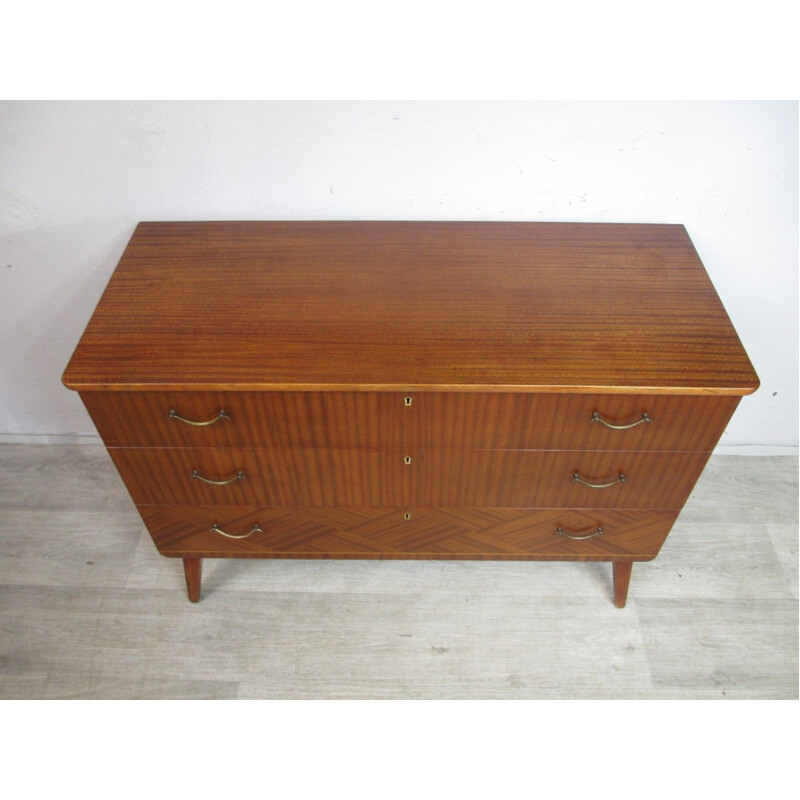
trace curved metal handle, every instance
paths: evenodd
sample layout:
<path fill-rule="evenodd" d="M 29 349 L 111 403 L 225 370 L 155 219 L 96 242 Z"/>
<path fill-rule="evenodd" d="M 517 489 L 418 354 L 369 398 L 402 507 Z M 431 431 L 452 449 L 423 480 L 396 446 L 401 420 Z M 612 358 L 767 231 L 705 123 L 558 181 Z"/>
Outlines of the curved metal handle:
<path fill-rule="evenodd" d="M 211 532 L 216 533 L 231 539 L 243 539 L 247 538 L 255 533 L 263 532 L 262 529 L 258 523 L 254 523 L 252 530 L 245 534 L 239 535 L 230 534 L 220 528 L 216 522 L 210 528 Z"/>
<path fill-rule="evenodd" d="M 233 477 L 225 480 L 219 481 L 207 478 L 201 475 L 196 468 L 192 473 L 191 477 L 202 481 L 208 484 L 220 486 L 228 485 L 238 480 L 243 480 L 246 478 L 245 473 L 241 470 L 236 473 Z"/>
<path fill-rule="evenodd" d="M 231 420 L 231 418 L 224 409 L 220 409 L 216 417 L 206 421 L 193 421 L 181 417 L 175 409 L 171 409 L 169 412 L 168 418 L 177 420 L 186 424 L 197 427 L 203 427 L 212 425 L 222 420 Z"/>
<path fill-rule="evenodd" d="M 595 484 L 589 483 L 582 479 L 577 471 L 572 474 L 572 482 L 580 483 L 585 486 L 595 489 L 603 489 L 611 487 L 618 483 L 625 483 L 627 479 L 625 475 L 620 472 L 617 479 L 608 483 L 602 484 Z"/>
<path fill-rule="evenodd" d="M 598 527 L 596 531 L 588 535 L 578 536 L 567 533 L 559 526 L 558 526 L 556 531 L 557 535 L 565 537 L 569 539 L 579 541 L 593 538 L 596 536 L 601 536 L 605 533 L 602 527 Z"/>
<path fill-rule="evenodd" d="M 642 418 L 630 424 L 622 425 L 617 425 L 610 423 L 602 418 L 598 412 L 593 412 L 590 422 L 596 422 L 600 423 L 606 427 L 615 430 L 626 430 L 637 426 L 644 423 L 652 423 L 653 421 L 646 411 L 642 413 Z"/>

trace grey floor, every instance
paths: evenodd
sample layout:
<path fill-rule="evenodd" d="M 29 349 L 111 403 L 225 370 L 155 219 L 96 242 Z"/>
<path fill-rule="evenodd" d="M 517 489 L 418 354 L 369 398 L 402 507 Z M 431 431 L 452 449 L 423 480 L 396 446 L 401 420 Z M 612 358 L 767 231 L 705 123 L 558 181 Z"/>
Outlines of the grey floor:
<path fill-rule="evenodd" d="M 197 606 L 187 602 L 181 563 L 158 555 L 103 448 L 97 445 L 0 445 L 0 698 L 455 698 L 528 699 L 551 698 L 798 698 L 798 462 L 796 457 L 714 456 L 656 561 L 634 566 L 627 609 L 613 608 L 609 564 L 571 563 L 407 562 L 207 560 L 204 565 L 203 598 Z"/>

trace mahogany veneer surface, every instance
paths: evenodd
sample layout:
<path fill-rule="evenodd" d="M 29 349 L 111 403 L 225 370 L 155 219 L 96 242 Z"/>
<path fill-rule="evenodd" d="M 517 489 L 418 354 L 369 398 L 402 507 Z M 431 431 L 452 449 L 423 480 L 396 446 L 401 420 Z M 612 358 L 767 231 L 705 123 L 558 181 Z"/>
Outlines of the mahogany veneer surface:
<path fill-rule="evenodd" d="M 261 554 L 279 554 L 284 557 L 351 558 L 379 557 L 508 558 L 531 556 L 567 557 L 578 560 L 651 559 L 657 554 L 678 512 L 583 510 L 536 510 L 512 508 L 475 508 L 279 507 L 256 508 L 237 506 L 150 506 L 140 509 L 161 552 L 202 556 L 257 556 Z M 210 530 L 215 523 L 231 535 L 245 535 L 258 523 L 263 530 L 241 540 L 229 540 Z M 576 541 L 557 534 L 558 527 L 571 534 L 587 536 L 602 528 L 603 535 Z"/>
<path fill-rule="evenodd" d="M 179 222 L 139 223 L 63 375 L 64 384 L 79 392 L 161 554 L 183 558 L 190 599 L 198 601 L 203 557 L 330 558 L 460 558 L 602 560 L 614 562 L 615 604 L 624 606 L 631 563 L 655 557 L 742 396 L 756 390 L 759 381 L 683 225 L 363 222 Z"/>
<path fill-rule="evenodd" d="M 66 371 L 63 381 L 73 389 L 335 389 L 559 391 L 657 392 L 746 394 L 756 390 L 758 379 L 685 230 L 682 225 L 458 222 L 145 222 L 138 225 Z"/>
<path fill-rule="evenodd" d="M 586 449 L 597 450 L 710 451 L 715 446 L 740 398 L 723 396 L 454 393 L 415 392 L 409 407 L 402 392 L 275 392 L 82 392 L 81 397 L 109 447 L 218 447 L 257 446 L 261 447 L 390 448 L 408 447 L 470 449 Z M 168 417 L 171 410 L 193 420 L 210 420 L 222 410 L 230 417 L 208 427 L 192 427 Z M 595 411 L 610 423 L 620 425 L 634 423 L 646 413 L 654 422 L 625 430 L 613 430 L 591 420 Z"/>
<path fill-rule="evenodd" d="M 136 504 L 187 504 L 206 503 L 256 505 L 260 503 L 309 506 L 462 505 L 532 507 L 681 508 L 708 459 L 709 453 L 658 453 L 627 451 L 433 450 L 423 451 L 304 448 L 292 449 L 112 448 L 108 449 Z M 220 487 L 192 477 L 196 470 L 205 478 L 223 482 L 242 472 L 245 477 Z M 587 483 L 601 485 L 617 481 L 621 473 L 626 480 L 600 490 L 572 480 L 575 472 Z"/>

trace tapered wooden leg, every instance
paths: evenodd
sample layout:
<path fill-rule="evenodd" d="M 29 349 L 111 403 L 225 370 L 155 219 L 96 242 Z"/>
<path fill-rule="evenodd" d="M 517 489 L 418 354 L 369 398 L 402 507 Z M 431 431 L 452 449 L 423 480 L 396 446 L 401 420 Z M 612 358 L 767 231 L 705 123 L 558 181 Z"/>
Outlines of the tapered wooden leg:
<path fill-rule="evenodd" d="M 202 558 L 184 558 L 183 561 L 189 600 L 194 603 L 198 602 L 200 598 L 201 588 L 202 564 Z"/>
<path fill-rule="evenodd" d="M 633 562 L 613 562 L 613 573 L 614 603 L 617 608 L 625 608 L 627 597 Z"/>

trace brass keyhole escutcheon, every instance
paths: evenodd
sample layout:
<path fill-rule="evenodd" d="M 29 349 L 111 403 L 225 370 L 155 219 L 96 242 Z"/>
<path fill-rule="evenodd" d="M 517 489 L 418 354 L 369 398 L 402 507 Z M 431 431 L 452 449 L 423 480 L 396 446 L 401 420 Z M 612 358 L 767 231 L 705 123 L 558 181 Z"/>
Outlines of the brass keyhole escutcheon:
<path fill-rule="evenodd" d="M 411 514 L 407 512 L 405 513 L 404 514 L 404 519 L 406 520 L 410 520 L 411 518 Z"/>
<path fill-rule="evenodd" d="M 407 395 L 404 399 L 404 405 L 407 406 L 411 406 L 412 404 L 412 397 L 408 396 Z"/>
<path fill-rule="evenodd" d="M 410 456 L 409 458 L 408 456 L 404 458 L 404 462 L 406 465 L 410 465 L 412 460 Z"/>

